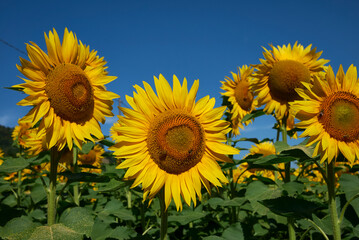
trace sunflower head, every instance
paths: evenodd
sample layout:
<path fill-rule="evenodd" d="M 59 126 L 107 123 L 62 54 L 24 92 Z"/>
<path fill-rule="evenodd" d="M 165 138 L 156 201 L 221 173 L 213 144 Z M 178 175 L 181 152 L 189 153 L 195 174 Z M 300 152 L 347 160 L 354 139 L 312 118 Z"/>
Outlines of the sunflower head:
<path fill-rule="evenodd" d="M 173 89 L 164 77 L 160 75 L 155 81 L 156 93 L 148 83 L 144 82 L 144 89 L 135 84 L 136 92 L 133 97 L 125 96 L 132 109 L 119 108 L 124 115 L 119 117 L 118 123 L 112 127 L 111 134 L 116 143 L 111 149 L 116 157 L 126 159 L 117 168 L 128 168 L 124 179 L 134 179 L 133 188 L 141 184 L 144 191 L 144 201 L 147 197 L 151 200 L 164 187 L 165 201 L 167 208 L 173 198 L 178 211 L 182 206 L 181 196 L 189 206 L 193 200 L 196 205 L 196 195 L 201 199 L 201 189 L 202 183 L 209 192 L 212 185 L 221 186 L 221 182 L 229 182 L 216 161 L 232 161 L 223 154 L 238 154 L 238 150 L 222 143 L 226 141 L 225 134 L 229 132 L 228 123 L 221 118 L 226 107 L 214 108 L 215 99 L 207 96 L 196 102 L 195 99 L 199 84 L 198 79 L 188 92 L 187 87 L 187 79 L 181 84 L 175 75 L 173 79 Z"/>
<path fill-rule="evenodd" d="M 81 148 L 83 142 L 87 140 L 94 141 L 94 137 L 98 139 L 104 138 L 98 122 L 105 123 L 105 116 L 113 116 L 112 109 L 113 99 L 119 96 L 111 92 L 107 91 L 104 85 L 116 79 L 116 77 L 108 76 L 104 65 L 107 63 L 96 55 L 96 51 L 90 51 L 89 47 L 78 41 L 76 35 L 65 29 L 62 44 L 55 29 L 44 36 L 47 48 L 47 54 L 36 43 L 27 44 L 27 50 L 30 61 L 20 58 L 21 65 L 17 65 L 18 70 L 28 79 L 22 79 L 26 82 L 12 87 L 20 89 L 29 96 L 18 103 L 20 105 L 33 107 L 25 117 L 21 119 L 21 122 L 33 126 L 40 121 L 39 127 L 39 131 L 45 130 L 46 142 L 46 148 L 50 149 L 55 146 L 60 150 L 67 146 L 71 150 L 74 144 Z"/>
<path fill-rule="evenodd" d="M 29 156 L 35 156 L 39 154 L 41 152 L 47 150 L 45 142 L 45 132 L 46 131 L 42 130 L 40 132 L 38 127 L 31 127 L 31 123 L 21 122 L 21 119 L 20 119 L 17 126 L 15 126 L 14 131 L 13 129 L 12 136 L 13 140 L 18 142 L 18 143 L 25 151 Z"/>
<path fill-rule="evenodd" d="M 305 84 L 306 89 L 298 89 L 297 91 L 303 99 L 290 103 L 293 110 L 300 121 L 296 127 L 306 128 L 301 137 L 309 137 L 308 146 L 317 143 L 315 148 L 314 155 L 321 154 L 321 162 L 326 161 L 330 162 L 338 156 L 340 151 L 351 164 L 359 157 L 359 132 L 357 125 L 359 118 L 359 84 L 357 76 L 357 69 L 352 64 L 345 75 L 341 65 L 336 76 L 330 66 L 329 66 L 324 79 L 319 75 L 314 78 L 313 84 Z"/>
<path fill-rule="evenodd" d="M 270 45 L 272 49 L 268 50 L 264 48 L 265 52 L 263 54 L 266 59 L 260 59 L 261 64 L 255 65 L 255 69 L 259 70 L 254 73 L 254 79 L 251 86 L 254 91 L 260 106 L 266 104 L 264 109 L 267 113 L 271 113 L 274 111 L 277 119 L 281 120 L 288 111 L 288 103 L 292 101 L 300 99 L 300 98 L 295 89 L 302 87 L 302 83 L 308 83 L 312 81 L 313 76 L 324 69 L 324 64 L 330 61 L 323 59 L 319 59 L 322 52 L 317 53 L 315 48 L 311 50 L 311 44 L 305 48 L 300 44 L 295 43 L 292 48 L 290 44 L 276 47 Z"/>
<path fill-rule="evenodd" d="M 101 167 L 101 163 L 103 158 L 102 154 L 106 153 L 105 152 L 105 150 L 99 145 L 95 145 L 93 149 L 92 149 L 86 154 L 78 154 L 79 164 L 86 165 L 92 165 L 92 166 L 100 168 Z"/>
<path fill-rule="evenodd" d="M 225 92 L 220 94 L 227 97 L 231 105 L 229 111 L 231 118 L 231 122 L 234 135 L 239 135 L 239 128 L 243 128 L 243 125 L 241 121 L 243 117 L 255 109 L 256 102 L 254 99 L 252 91 L 249 87 L 252 79 L 251 75 L 254 69 L 245 65 L 238 69 L 238 73 L 231 72 L 233 79 L 226 77 L 225 81 L 221 81 L 222 85 L 221 87 Z M 252 120 L 244 122 L 245 125 L 249 124 Z"/>

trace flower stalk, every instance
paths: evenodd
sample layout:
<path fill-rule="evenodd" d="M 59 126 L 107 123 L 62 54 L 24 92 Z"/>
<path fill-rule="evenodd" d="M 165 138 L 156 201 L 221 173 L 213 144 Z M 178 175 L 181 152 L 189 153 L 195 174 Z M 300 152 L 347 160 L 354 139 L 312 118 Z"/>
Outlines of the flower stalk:
<path fill-rule="evenodd" d="M 338 215 L 336 206 L 336 202 L 335 197 L 336 197 L 335 190 L 335 174 L 334 167 L 335 161 L 331 161 L 327 166 L 327 186 L 328 190 L 329 210 L 330 214 L 332 223 L 333 233 L 334 240 L 341 240 L 341 232 L 340 228 Z"/>
<path fill-rule="evenodd" d="M 57 169 L 59 157 L 60 155 L 56 148 L 52 148 L 51 150 L 50 175 L 50 181 L 48 191 L 48 213 L 47 220 L 48 226 L 55 224 L 56 220 L 56 193 L 57 173 Z"/>
<path fill-rule="evenodd" d="M 73 187 L 73 196 L 75 204 L 78 206 L 80 205 L 79 185 L 77 181 Z M 73 159 L 74 173 L 77 173 L 78 171 L 78 160 L 77 162 L 78 151 L 77 147 L 74 147 L 73 150 Z"/>
<path fill-rule="evenodd" d="M 289 240 L 295 240 L 296 238 L 296 236 L 294 224 L 294 219 L 291 217 L 287 217 L 288 231 L 289 236 Z M 280 127 L 282 134 L 282 141 L 285 143 L 287 143 L 287 119 L 288 115 L 284 115 L 286 116 L 282 119 L 282 125 L 281 123 Z M 287 162 L 286 164 L 285 162 L 285 169 L 284 182 L 286 183 L 290 182 L 290 176 L 291 162 Z"/>
<path fill-rule="evenodd" d="M 169 238 L 167 238 L 168 218 L 168 213 L 166 208 L 165 199 L 164 189 L 163 187 L 161 191 L 160 189 L 159 197 L 160 203 L 161 219 L 160 234 L 160 238 L 161 240 L 165 240 Z"/>

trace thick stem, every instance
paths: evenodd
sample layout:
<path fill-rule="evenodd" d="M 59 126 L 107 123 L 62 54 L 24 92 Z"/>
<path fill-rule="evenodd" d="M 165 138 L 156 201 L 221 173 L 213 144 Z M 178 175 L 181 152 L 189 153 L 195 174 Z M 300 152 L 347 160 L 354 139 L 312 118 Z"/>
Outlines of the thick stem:
<path fill-rule="evenodd" d="M 338 216 L 335 197 L 336 197 L 335 190 L 335 176 L 334 167 L 335 161 L 331 161 L 327 166 L 327 185 L 328 189 L 329 207 L 329 211 L 331 216 L 334 240 L 341 240 L 341 233 Z"/>
<path fill-rule="evenodd" d="M 295 228 L 294 223 L 294 219 L 291 217 L 287 217 L 288 228 L 289 240 L 295 240 L 296 238 Z M 280 127 L 281 129 L 283 141 L 285 143 L 287 143 L 287 120 L 287 116 L 286 116 L 282 119 L 282 123 Z M 290 182 L 290 176 L 291 162 L 287 162 L 286 164 L 285 162 L 285 169 L 284 182 L 286 183 Z"/>
<path fill-rule="evenodd" d="M 47 221 L 49 226 L 55 224 L 56 218 L 56 190 L 57 172 L 57 168 L 59 156 L 59 153 L 56 148 L 52 148 L 51 151 L 50 173 L 50 181 L 48 191 L 48 212 Z"/>
<path fill-rule="evenodd" d="M 79 185 L 77 181 L 73 187 L 73 195 L 74 202 L 78 207 L 80 204 L 79 189 Z M 78 150 L 75 146 L 73 149 L 73 163 L 74 169 L 73 167 L 73 172 L 76 173 L 78 172 L 78 165 L 77 160 Z"/>
<path fill-rule="evenodd" d="M 18 175 L 17 190 L 17 203 L 18 207 L 20 207 L 21 201 L 21 171 L 22 170 L 18 171 L 17 175 Z"/>
<path fill-rule="evenodd" d="M 163 240 L 167 239 L 168 218 L 168 213 L 166 208 L 165 199 L 164 189 L 163 187 L 159 194 L 160 205 L 161 213 L 161 220 L 160 235 L 160 239 Z"/>

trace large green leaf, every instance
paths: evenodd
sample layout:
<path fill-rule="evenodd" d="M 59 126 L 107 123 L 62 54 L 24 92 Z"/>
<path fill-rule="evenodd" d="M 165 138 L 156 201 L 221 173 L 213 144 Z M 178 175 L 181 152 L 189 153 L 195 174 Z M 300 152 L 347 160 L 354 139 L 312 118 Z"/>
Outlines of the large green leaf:
<path fill-rule="evenodd" d="M 106 176 L 99 175 L 91 173 L 83 172 L 77 173 L 73 173 L 69 171 L 65 171 L 67 172 L 62 172 L 57 175 L 59 175 L 67 177 L 69 182 L 71 183 L 74 182 L 109 182 L 110 180 L 110 178 Z"/>
<path fill-rule="evenodd" d="M 225 229 L 222 235 L 222 237 L 226 240 L 244 240 L 243 230 L 240 223 L 239 222 L 235 224 L 230 226 L 229 228 Z"/>
<path fill-rule="evenodd" d="M 110 225 L 103 222 L 97 219 L 93 227 L 91 235 L 91 239 L 94 240 L 105 240 L 110 238 L 113 239 L 120 239 L 118 240 L 126 239 L 130 239 L 136 236 L 137 234 L 134 230 L 134 229 L 127 227 L 123 226 L 119 226 L 113 230 L 110 226 Z"/>
<path fill-rule="evenodd" d="M 177 222 L 181 224 L 181 225 L 185 225 L 196 220 L 198 220 L 206 216 L 208 214 L 203 212 L 198 212 L 192 211 L 186 210 L 188 211 L 182 211 L 180 214 L 176 215 L 170 215 L 168 218 L 168 222 Z"/>
<path fill-rule="evenodd" d="M 16 158 L 12 158 L 10 157 L 5 160 L 1 166 L 0 164 L 0 173 L 11 173 L 16 172 L 22 170 L 28 166 L 29 166 L 29 162 L 23 158 L 22 157 Z"/>
<path fill-rule="evenodd" d="M 114 145 L 115 143 L 114 142 L 107 139 L 104 139 L 100 141 L 100 143 L 108 147 L 110 147 Z"/>
<path fill-rule="evenodd" d="M 347 201 L 348 201 L 357 194 L 359 193 L 359 180 L 358 176 L 354 175 L 346 174 L 341 175 L 341 176 L 339 181 L 341 189 L 344 191 Z M 357 198 L 350 202 L 355 211 L 358 217 L 359 215 L 359 198 Z"/>
<path fill-rule="evenodd" d="M 312 216 L 313 220 L 325 233 L 325 234 L 329 235 L 333 235 L 333 232 L 331 219 L 329 215 L 328 215 L 321 219 L 317 217 L 317 216 L 313 214 Z"/>
<path fill-rule="evenodd" d="M 250 113 L 246 115 L 242 118 L 241 122 L 245 122 L 247 121 L 255 118 L 266 114 L 263 110 L 264 109 L 257 109 L 259 110 L 255 110 Z"/>
<path fill-rule="evenodd" d="M 83 234 L 77 232 L 72 229 L 65 226 L 61 224 L 53 224 L 55 225 L 47 226 L 41 226 L 36 228 L 28 240 L 79 240 L 83 239 Z"/>
<path fill-rule="evenodd" d="M 45 191 L 44 186 L 41 184 L 36 184 L 31 190 L 30 195 L 32 199 L 35 204 L 38 203 L 43 200 L 46 199 L 47 195 Z"/>
<path fill-rule="evenodd" d="M 237 197 L 232 199 L 224 199 L 216 197 L 212 198 L 211 198 L 205 203 L 208 203 L 212 208 L 216 208 L 218 206 L 224 207 L 235 206 L 239 206 L 243 204 L 246 200 L 245 198 L 241 198 Z"/>
<path fill-rule="evenodd" d="M 245 197 L 249 200 L 251 205 L 253 209 L 253 211 L 257 212 L 262 215 L 263 215 L 267 214 L 268 210 L 268 208 L 267 208 L 258 202 L 262 200 L 276 198 L 280 196 L 282 191 L 278 189 L 275 185 L 271 185 L 269 186 L 259 181 L 254 181 L 248 185 L 247 190 L 245 194 Z"/>
<path fill-rule="evenodd" d="M 303 199 L 295 198 L 287 196 L 281 196 L 281 197 L 273 199 L 269 199 L 260 201 L 263 205 L 267 207 L 273 212 L 279 215 L 287 217 L 291 217 L 299 219 L 302 218 L 310 218 L 313 212 L 325 206 L 320 205 L 317 203 L 309 201 Z"/>
<path fill-rule="evenodd" d="M 94 218 L 89 210 L 85 208 L 80 207 L 76 207 L 68 210 L 63 213 L 60 219 L 60 223 L 61 223 L 79 233 L 84 234 L 87 236 L 90 236 L 94 222 Z"/>
<path fill-rule="evenodd" d="M 80 153 L 87 154 L 92 150 L 95 144 L 92 142 L 87 142 L 87 143 L 82 145 L 82 150 L 80 150 Z"/>
<path fill-rule="evenodd" d="M 124 207 L 122 202 L 116 199 L 114 199 L 107 203 L 104 209 L 104 210 L 99 213 L 99 217 L 111 215 L 118 217 L 121 220 L 127 221 L 127 220 L 131 221 L 135 221 L 135 218 L 131 211 L 131 210 L 128 209 Z"/>
<path fill-rule="evenodd" d="M 287 191 L 290 196 L 297 195 L 295 194 L 300 194 L 304 191 L 305 185 L 303 183 L 297 182 L 291 181 L 293 182 L 289 182 L 285 183 L 282 185 L 283 189 Z"/>
<path fill-rule="evenodd" d="M 126 181 L 126 182 L 115 180 L 117 179 L 112 178 L 108 183 L 104 184 L 98 184 L 98 187 L 97 191 L 100 192 L 112 192 L 127 186 L 133 183 Z"/>
<path fill-rule="evenodd" d="M 6 224 L 2 230 L 2 234 L 0 237 L 10 240 L 24 240 L 28 239 L 31 234 L 35 229 L 35 228 L 41 224 L 37 223 L 34 223 L 30 217 L 22 216 L 21 217 L 12 219 Z"/>

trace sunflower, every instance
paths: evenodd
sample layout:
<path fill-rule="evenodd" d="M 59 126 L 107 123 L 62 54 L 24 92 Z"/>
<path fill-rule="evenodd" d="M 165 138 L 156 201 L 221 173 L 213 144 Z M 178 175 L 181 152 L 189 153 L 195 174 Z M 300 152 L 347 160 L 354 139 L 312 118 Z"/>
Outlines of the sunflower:
<path fill-rule="evenodd" d="M 251 75 L 254 69 L 245 65 L 238 69 L 238 74 L 231 72 L 233 79 L 226 77 L 225 81 L 221 81 L 222 85 L 221 89 L 226 91 L 221 95 L 228 97 L 229 102 L 231 103 L 231 107 L 229 111 L 231 118 L 232 130 L 234 135 L 240 135 L 239 128 L 243 128 L 242 120 L 244 116 L 248 114 L 255 109 L 255 103 L 252 92 L 249 88 L 251 79 Z M 252 121 L 250 119 L 243 124 L 247 125 Z"/>
<path fill-rule="evenodd" d="M 295 88 L 302 87 L 302 82 L 308 83 L 312 81 L 314 75 L 324 70 L 324 65 L 330 60 L 318 59 L 321 55 L 322 52 L 316 52 L 316 48 L 311 49 L 311 44 L 305 48 L 296 42 L 292 48 L 290 44 L 276 47 L 269 45 L 273 48 L 270 51 L 264 48 L 265 52 L 263 54 L 266 59 L 260 59 L 261 64 L 253 65 L 257 70 L 253 75 L 254 78 L 251 84 L 252 89 L 257 97 L 258 104 L 259 106 L 266 105 L 264 111 L 270 114 L 274 111 L 277 119 L 280 120 L 288 113 L 288 103 L 299 99 L 299 95 L 296 93 Z"/>
<path fill-rule="evenodd" d="M 291 103 L 291 107 L 296 115 L 300 122 L 296 124 L 297 127 L 306 129 L 301 135 L 301 137 L 309 137 L 307 146 L 317 143 L 314 151 L 313 156 L 320 154 L 321 162 L 327 161 L 329 163 L 337 158 L 340 151 L 348 161 L 353 164 L 355 160 L 359 158 L 359 129 L 357 125 L 359 121 L 359 84 L 357 76 L 357 69 L 352 64 L 345 74 L 341 65 L 336 76 L 335 75 L 330 65 L 324 79 L 319 76 L 315 76 L 313 84 L 305 83 L 305 89 L 297 89 L 298 94 L 304 99 Z"/>
<path fill-rule="evenodd" d="M 0 147 L 0 158 L 3 158 L 4 157 L 4 153 L 2 149 Z M 0 165 L 1 165 L 3 161 L 0 159 Z"/>
<path fill-rule="evenodd" d="M 86 171 L 93 173 L 100 173 L 101 171 L 101 167 L 102 159 L 105 157 L 101 156 L 105 153 L 105 150 L 99 145 L 95 145 L 93 149 L 91 150 L 86 154 L 79 154 L 78 156 L 79 164 L 84 165 L 91 165 L 97 168 L 97 169 L 90 168 Z"/>
<path fill-rule="evenodd" d="M 275 147 L 273 143 L 268 141 L 266 142 L 262 142 L 251 146 L 249 150 L 249 155 L 261 154 L 264 157 L 271 155 L 275 155 L 276 151 Z M 273 180 L 279 179 L 282 177 L 277 176 L 275 172 L 271 170 L 256 168 L 257 169 L 253 169 L 253 168 L 248 170 L 250 173 L 251 171 L 253 175 L 261 176 L 272 179 Z M 284 163 L 280 163 L 275 165 L 280 170 L 284 170 Z"/>
<path fill-rule="evenodd" d="M 18 103 L 18 105 L 27 106 L 29 105 L 33 107 L 26 116 L 22 118 L 21 122 L 30 123 L 32 127 L 40 121 L 39 127 L 39 131 L 44 129 L 46 133 L 46 147 L 49 149 L 56 146 L 59 151 L 67 145 L 70 150 L 74 144 L 81 148 L 83 142 L 86 140 L 94 141 L 94 136 L 98 139 L 104 138 L 98 122 L 105 123 L 105 116 L 113 116 L 112 109 L 113 99 L 119 96 L 111 92 L 107 91 L 104 85 L 116 79 L 116 77 L 108 76 L 105 70 L 103 59 L 96 56 L 96 52 L 89 52 L 89 48 L 78 42 L 76 35 L 65 29 L 62 45 L 55 29 L 49 32 L 49 36 L 45 34 L 45 38 L 48 54 L 41 50 L 39 46 L 32 42 L 27 45 L 27 50 L 30 61 L 20 58 L 21 65 L 17 65 L 18 70 L 28 79 L 21 78 L 26 82 L 12 87 L 21 90 L 29 96 Z"/>
<path fill-rule="evenodd" d="M 46 139 L 46 133 L 44 128 L 40 132 L 38 128 L 39 127 L 31 127 L 31 124 L 22 122 L 19 120 L 18 124 L 14 129 L 12 133 L 12 136 L 13 140 L 17 142 L 20 146 L 24 148 L 28 155 L 33 156 L 37 155 L 41 152 L 47 150 L 45 141 Z"/>
<path fill-rule="evenodd" d="M 182 209 L 181 195 L 188 206 L 193 201 L 196 206 L 196 194 L 200 201 L 202 197 L 201 190 L 202 183 L 210 193 L 210 183 L 216 186 L 221 186 L 221 182 L 228 183 L 217 161 L 232 162 L 232 160 L 223 154 L 238 154 L 239 150 L 225 144 L 226 139 L 225 134 L 230 132 L 229 123 L 221 119 L 226 107 L 213 108 L 216 100 L 207 96 L 195 102 L 200 81 L 196 80 L 188 93 L 186 79 L 184 79 L 182 86 L 176 76 L 173 77 L 173 90 L 165 78 L 160 74 L 159 78 L 154 77 L 155 85 L 158 97 L 148 83 L 144 82 L 144 89 L 137 85 L 134 86 L 137 91 L 133 97 L 125 96 L 132 109 L 120 107 L 120 109 L 124 116 L 119 116 L 119 125 L 115 130 L 119 133 L 114 138 L 117 143 L 110 148 L 118 158 L 127 158 L 117 168 L 129 168 L 123 178 L 128 179 L 135 179 L 132 188 L 141 184 L 144 191 L 144 201 L 147 197 L 151 199 L 164 187 L 165 203 L 167 209 L 173 197 L 177 210 Z"/>

